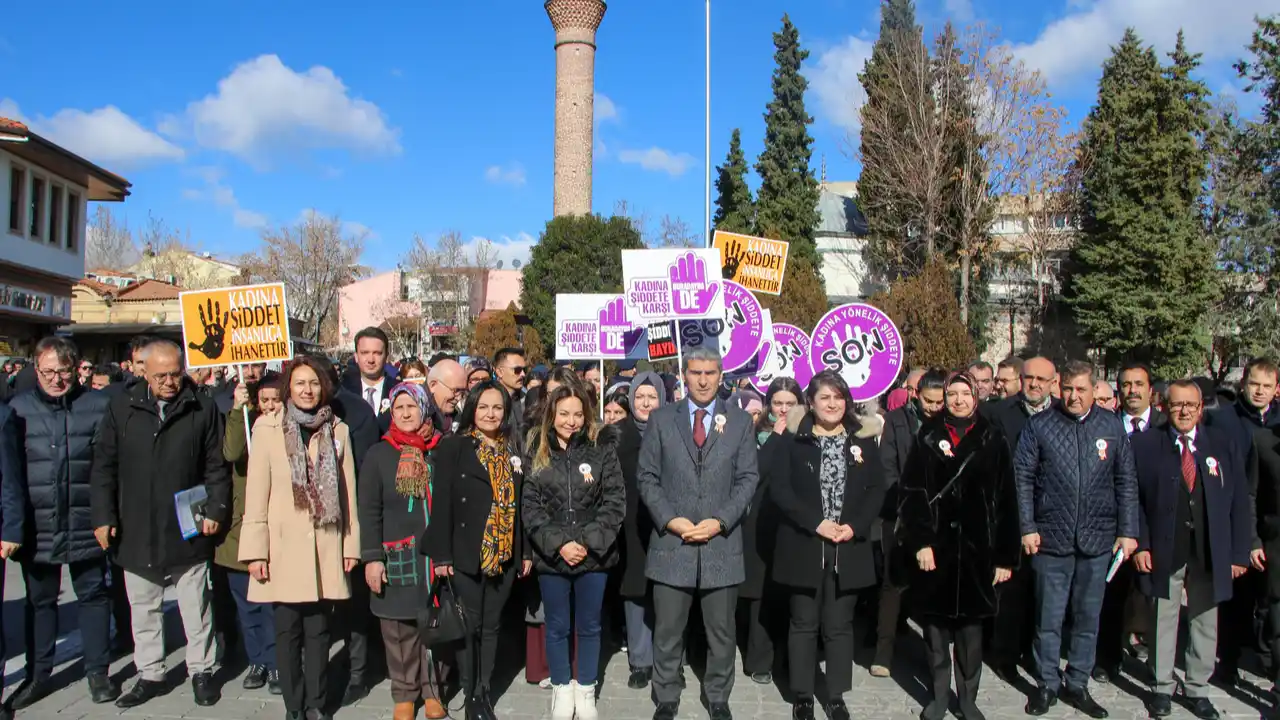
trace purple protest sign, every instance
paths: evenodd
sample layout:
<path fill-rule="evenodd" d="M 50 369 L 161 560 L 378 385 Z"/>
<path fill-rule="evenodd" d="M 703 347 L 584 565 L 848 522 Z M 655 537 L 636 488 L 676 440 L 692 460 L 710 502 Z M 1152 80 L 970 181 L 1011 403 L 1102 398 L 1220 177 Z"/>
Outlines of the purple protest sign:
<path fill-rule="evenodd" d="M 719 251 L 713 248 L 622 250 L 624 293 L 627 308 L 633 318 L 647 322 L 671 319 L 687 320 L 704 319 L 720 319 L 723 300 L 723 283 L 720 278 Z"/>
<path fill-rule="evenodd" d="M 879 309 L 867 304 L 855 303 L 836 307 L 823 316 L 814 329 L 809 350 L 809 361 L 814 373 L 833 369 L 848 383 L 853 401 L 862 402 L 875 399 L 892 386 L 902 366 L 904 349 L 900 333 L 891 319 Z"/>
<path fill-rule="evenodd" d="M 750 290 L 734 281 L 724 281 L 727 332 L 722 332 L 720 346 L 724 372 L 735 371 L 753 361 L 764 338 L 765 318 L 762 307 Z"/>
<path fill-rule="evenodd" d="M 605 360 L 638 359 L 647 357 L 646 326 L 630 320 L 625 301 L 620 295 L 598 294 L 563 294 L 556 297 L 556 358 L 560 360 Z"/>
<path fill-rule="evenodd" d="M 802 389 L 806 389 L 813 374 L 809 360 L 810 342 L 809 335 L 796 326 L 783 323 L 773 323 L 773 339 L 767 355 L 763 357 L 760 371 L 752 380 L 755 387 L 762 393 L 766 393 L 771 382 L 778 377 L 789 377 L 796 380 Z"/>

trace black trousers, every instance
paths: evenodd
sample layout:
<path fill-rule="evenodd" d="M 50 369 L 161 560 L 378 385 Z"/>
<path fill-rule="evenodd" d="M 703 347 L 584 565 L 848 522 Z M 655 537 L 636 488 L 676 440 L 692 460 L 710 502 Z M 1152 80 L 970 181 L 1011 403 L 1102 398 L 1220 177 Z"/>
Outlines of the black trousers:
<path fill-rule="evenodd" d="M 503 609 L 510 595 L 517 573 L 516 565 L 512 563 L 498 576 L 474 576 L 455 571 L 452 577 L 452 585 L 457 601 L 462 605 L 470 635 L 458 655 L 458 669 L 463 691 L 470 696 L 481 690 L 488 690 L 496 660 Z"/>
<path fill-rule="evenodd" d="M 288 712 L 304 712 L 311 709 L 320 710 L 326 708 L 326 697 L 330 643 L 330 615 L 333 609 L 330 602 L 310 603 L 275 603 L 275 613 L 277 665 L 284 704 Z"/>
<path fill-rule="evenodd" d="M 836 700 L 851 689 L 855 646 L 853 619 L 858 596 L 856 591 L 842 592 L 838 589 L 838 578 L 829 559 L 817 590 L 793 590 L 790 598 L 789 671 L 791 688 L 798 699 L 813 699 L 818 665 L 818 643 L 821 636 L 826 662 L 826 682 L 829 700 Z"/>
<path fill-rule="evenodd" d="M 1018 665 L 1024 657 L 1029 657 L 1034 636 L 1035 607 L 1034 574 L 1029 561 L 1024 561 L 1023 566 L 1013 572 L 1011 578 L 997 587 L 998 599 L 998 614 L 986 622 L 985 655 L 989 663 L 994 667 Z"/>
<path fill-rule="evenodd" d="M 1267 573 L 1248 572 L 1233 581 L 1233 597 L 1222 605 L 1219 617 L 1218 652 L 1219 659 L 1218 668 L 1219 672 L 1237 672 L 1243 651 L 1247 647 L 1254 647 L 1259 644 L 1255 630 L 1255 618 L 1259 604 L 1267 595 Z M 1276 656 L 1272 654 L 1272 665 L 1276 665 Z"/>
<path fill-rule="evenodd" d="M 109 584 L 108 591 L 110 598 L 112 619 L 115 627 L 114 647 L 117 652 L 124 654 L 128 654 L 132 652 L 134 645 L 132 634 L 131 607 L 128 600 L 125 582 L 124 570 L 115 564 L 108 563 Z"/>
<path fill-rule="evenodd" d="M 1128 635 L 1132 632 L 1150 632 L 1145 599 L 1141 597 L 1137 585 L 1137 573 L 1132 563 L 1123 563 L 1114 578 L 1106 587 L 1099 625 L 1096 654 L 1096 667 L 1104 668 L 1110 672 L 1118 670 L 1122 666 Z"/>
<path fill-rule="evenodd" d="M 737 587 L 702 589 L 676 587 L 654 582 L 652 586 L 654 610 L 654 644 L 652 696 L 655 703 L 679 702 L 682 689 L 681 680 L 686 636 L 695 602 L 699 607 L 706 638 L 707 659 L 702 691 L 709 703 L 728 703 L 734 683 L 736 644 L 736 625 Z"/>
<path fill-rule="evenodd" d="M 960 621 L 925 616 L 921 618 L 928 649 L 927 655 L 932 677 L 935 703 L 949 704 L 952 674 L 952 645 L 954 645 L 956 689 L 962 709 L 975 708 L 982 668 L 983 624 L 979 621 Z"/>
<path fill-rule="evenodd" d="M 902 616 L 902 607 L 903 589 L 894 583 L 894 573 L 887 564 L 892 560 L 893 536 L 891 529 L 886 529 L 882 541 L 882 555 L 884 559 L 884 570 L 881 575 L 881 585 L 879 589 L 876 630 L 876 645 L 873 664 L 891 668 Z"/>
<path fill-rule="evenodd" d="M 47 680 L 53 672 L 56 642 L 59 635 L 58 608 L 63 565 L 28 562 L 21 564 L 27 593 L 25 608 L 26 676 L 38 680 Z M 77 610 L 82 639 L 85 670 L 88 675 L 105 674 L 108 670 L 109 658 L 111 605 L 106 582 L 106 560 L 100 557 L 68 564 L 72 584 L 77 600 Z"/>

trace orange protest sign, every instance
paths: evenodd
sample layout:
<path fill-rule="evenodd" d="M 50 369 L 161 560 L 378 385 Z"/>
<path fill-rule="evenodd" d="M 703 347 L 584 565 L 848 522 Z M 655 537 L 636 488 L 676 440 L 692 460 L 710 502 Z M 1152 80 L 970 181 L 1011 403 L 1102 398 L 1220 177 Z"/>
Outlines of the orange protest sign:
<path fill-rule="evenodd" d="M 184 340 L 188 368 L 196 368 L 291 360 L 291 348 L 285 290 L 283 283 L 266 284 L 184 292 L 180 294 Z"/>
<path fill-rule="evenodd" d="M 786 266 L 789 246 L 787 242 L 716 230 L 712 244 L 720 251 L 723 279 L 732 280 L 756 293 L 780 295 Z"/>

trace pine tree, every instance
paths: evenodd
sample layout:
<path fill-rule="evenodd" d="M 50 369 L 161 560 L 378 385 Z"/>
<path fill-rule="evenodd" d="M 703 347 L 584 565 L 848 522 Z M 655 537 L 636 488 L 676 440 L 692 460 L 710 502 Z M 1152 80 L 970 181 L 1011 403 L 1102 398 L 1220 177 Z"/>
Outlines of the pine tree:
<path fill-rule="evenodd" d="M 1128 359 L 1146 360 L 1158 375 L 1176 377 L 1203 366 L 1208 343 L 1205 315 L 1216 294 L 1214 251 L 1205 240 L 1198 216 L 1198 200 L 1206 171 L 1198 135 L 1206 126 L 1205 87 L 1191 76 L 1198 64 L 1198 57 L 1187 52 L 1180 38 L 1167 69 L 1161 66 L 1152 48 L 1143 46 L 1135 31 L 1130 28 L 1103 67 L 1097 102 L 1084 123 L 1081 155 L 1091 159 L 1082 176 L 1082 234 L 1073 252 L 1074 267 L 1068 296 L 1083 337 L 1103 352 L 1107 366 Z"/>
<path fill-rule="evenodd" d="M 618 293 L 622 291 L 621 249 L 645 249 L 645 244 L 629 218 L 615 216 L 606 220 L 598 215 L 556 217 L 550 221 L 532 250 L 530 260 L 523 271 L 520 306 L 543 338 L 554 338 L 555 296 L 561 293 Z"/>
<path fill-rule="evenodd" d="M 717 191 L 716 208 L 713 218 L 713 228 L 730 232 L 748 233 L 752 231 L 755 213 L 753 197 L 746 178 L 748 169 L 741 147 L 741 129 L 735 128 L 732 132 L 729 150 L 724 164 L 717 167 L 717 177 L 715 185 Z"/>
<path fill-rule="evenodd" d="M 806 112 L 804 97 L 808 84 L 801 72 L 802 63 L 810 54 L 800 46 L 798 30 L 784 14 L 781 30 L 773 35 L 776 65 L 772 78 L 773 100 L 767 105 L 764 148 L 755 167 L 761 181 L 756 207 L 755 229 L 758 235 L 768 230 L 772 237 L 790 242 L 790 257 L 803 257 L 816 269 L 821 269 L 821 258 L 817 251 L 814 233 L 820 219 L 817 208 L 819 188 L 810 166 L 813 142 L 807 129 L 814 119 Z"/>
<path fill-rule="evenodd" d="M 890 161 L 884 156 L 888 148 L 864 140 L 859 145 L 862 168 L 858 183 L 859 205 L 866 219 L 868 231 L 866 255 L 870 265 L 891 277 L 896 276 L 901 265 L 901 247 L 912 221 L 900 202 L 896 203 L 885 169 Z M 869 111 L 903 118 L 903 133 L 907 132 L 907 110 L 895 111 L 895 106 L 901 104 L 901 94 L 890 90 L 891 67 L 901 44 L 912 44 L 911 51 L 918 51 L 923 43 L 922 30 L 916 22 L 914 3 L 910 0 L 883 0 L 879 36 L 873 47 L 871 56 L 859 78 L 867 96 L 863 111 L 864 115 Z"/>

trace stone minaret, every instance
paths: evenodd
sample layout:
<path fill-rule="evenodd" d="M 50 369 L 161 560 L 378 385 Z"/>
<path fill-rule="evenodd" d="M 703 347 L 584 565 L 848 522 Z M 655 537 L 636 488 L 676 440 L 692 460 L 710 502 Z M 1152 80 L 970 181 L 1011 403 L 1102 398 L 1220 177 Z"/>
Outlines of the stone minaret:
<path fill-rule="evenodd" d="M 590 214 L 592 209 L 592 187 L 594 112 L 594 75 L 595 35 L 606 11 L 606 3 L 602 0 L 546 0 L 544 7 L 553 25 L 556 35 L 556 77 L 554 175 L 554 216 Z"/>

